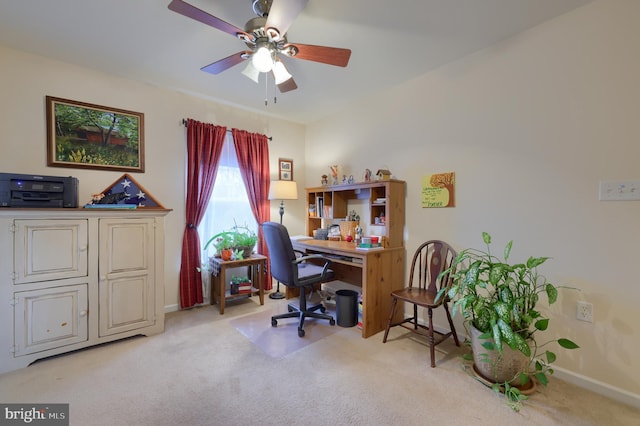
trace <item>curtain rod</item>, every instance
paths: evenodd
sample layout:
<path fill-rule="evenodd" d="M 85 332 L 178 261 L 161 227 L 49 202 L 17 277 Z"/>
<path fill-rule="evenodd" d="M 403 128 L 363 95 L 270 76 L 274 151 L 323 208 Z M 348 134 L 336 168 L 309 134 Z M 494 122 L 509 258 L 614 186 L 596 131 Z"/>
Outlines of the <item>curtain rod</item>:
<path fill-rule="evenodd" d="M 182 123 L 184 127 L 186 127 L 188 123 L 186 119 L 182 119 Z M 270 141 L 272 141 L 273 138 L 272 137 L 268 137 L 266 138 Z M 226 132 L 232 132 L 232 130 L 231 129 L 227 129 Z"/>

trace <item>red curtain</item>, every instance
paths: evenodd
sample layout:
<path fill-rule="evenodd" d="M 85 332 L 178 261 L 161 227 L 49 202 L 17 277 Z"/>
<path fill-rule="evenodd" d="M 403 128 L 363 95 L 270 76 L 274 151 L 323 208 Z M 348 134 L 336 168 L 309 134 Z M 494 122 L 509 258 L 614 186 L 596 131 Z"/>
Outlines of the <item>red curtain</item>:
<path fill-rule="evenodd" d="M 197 228 L 204 214 L 213 189 L 226 133 L 226 127 L 203 123 L 188 118 L 187 125 L 187 160 L 186 223 L 183 237 L 182 254 L 180 274 L 180 298 L 181 308 L 189 308 L 198 303 L 203 303 L 203 296 L 201 274 L 198 270 L 201 265 L 201 248 Z"/>
<path fill-rule="evenodd" d="M 268 140 L 265 135 L 232 129 L 233 138 L 240 171 L 245 185 L 253 214 L 258 224 L 258 252 L 268 257 L 268 252 L 262 229 L 260 225 L 270 219 L 270 204 L 268 198 L 270 179 Z M 267 270 L 264 281 L 266 290 L 273 289 L 270 274 Z"/>

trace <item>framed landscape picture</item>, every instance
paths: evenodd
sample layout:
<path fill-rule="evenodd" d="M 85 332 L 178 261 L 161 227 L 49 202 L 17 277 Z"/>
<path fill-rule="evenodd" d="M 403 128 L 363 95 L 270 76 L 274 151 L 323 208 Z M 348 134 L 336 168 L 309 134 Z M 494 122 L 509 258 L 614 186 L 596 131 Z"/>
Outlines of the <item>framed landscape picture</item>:
<path fill-rule="evenodd" d="M 293 160 L 288 159 L 284 159 L 280 158 L 279 161 L 279 180 L 293 181 Z"/>
<path fill-rule="evenodd" d="M 144 114 L 136 112 L 47 96 L 46 101 L 47 145 L 47 165 L 55 167 L 88 168 L 93 169 L 136 172 L 144 172 Z"/>

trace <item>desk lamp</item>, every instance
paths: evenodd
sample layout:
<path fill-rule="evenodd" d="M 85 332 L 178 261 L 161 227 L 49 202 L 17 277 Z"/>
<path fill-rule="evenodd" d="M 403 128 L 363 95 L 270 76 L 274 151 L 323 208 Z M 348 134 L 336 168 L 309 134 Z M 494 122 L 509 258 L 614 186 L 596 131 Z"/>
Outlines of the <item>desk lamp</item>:
<path fill-rule="evenodd" d="M 270 182 L 270 188 L 268 196 L 268 200 L 280 200 L 280 206 L 279 211 L 281 225 L 283 221 L 284 209 L 284 200 L 294 200 L 298 198 L 297 191 L 297 185 L 295 181 L 290 181 L 279 180 Z M 280 282 L 278 280 L 276 292 L 269 295 L 269 298 L 274 299 L 282 299 L 286 296 L 279 291 Z"/>

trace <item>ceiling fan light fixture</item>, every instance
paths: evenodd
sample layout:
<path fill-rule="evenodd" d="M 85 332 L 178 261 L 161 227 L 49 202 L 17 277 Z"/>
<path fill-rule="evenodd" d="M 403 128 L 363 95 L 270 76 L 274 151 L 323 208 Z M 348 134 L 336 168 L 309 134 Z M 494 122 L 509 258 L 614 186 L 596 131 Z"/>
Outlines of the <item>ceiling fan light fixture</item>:
<path fill-rule="evenodd" d="M 252 61 L 247 61 L 247 66 L 243 69 L 242 74 L 244 75 L 255 82 L 255 83 L 259 83 L 259 79 L 260 71 L 257 70 L 253 65 Z"/>
<path fill-rule="evenodd" d="M 276 86 L 287 81 L 293 77 L 286 69 L 282 61 L 278 59 L 274 64 L 273 70 L 272 68 Z"/>
<path fill-rule="evenodd" d="M 256 69 L 260 72 L 266 72 L 270 71 L 273 67 L 274 63 L 274 51 L 268 42 L 257 43 L 257 48 L 255 52 L 252 56 L 251 62 Z"/>

